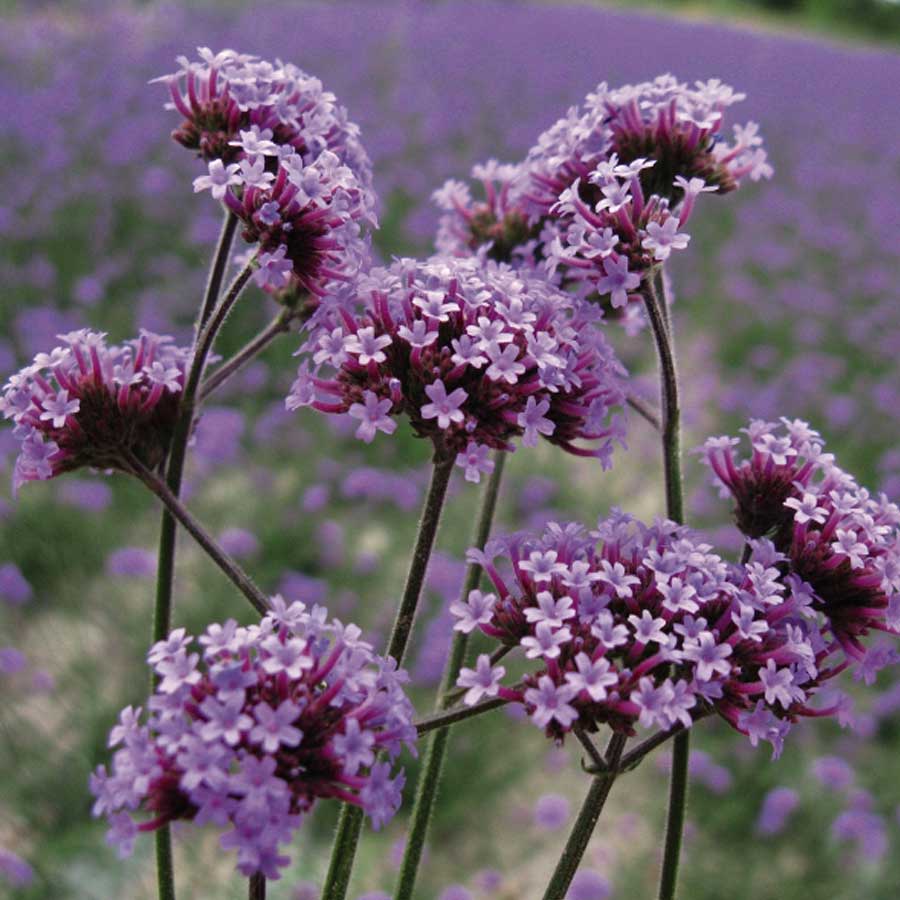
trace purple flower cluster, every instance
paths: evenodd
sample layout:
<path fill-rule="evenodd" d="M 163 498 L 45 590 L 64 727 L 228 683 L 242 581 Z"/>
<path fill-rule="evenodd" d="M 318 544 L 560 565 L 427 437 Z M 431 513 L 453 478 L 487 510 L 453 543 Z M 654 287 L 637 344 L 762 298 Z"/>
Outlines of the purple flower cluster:
<path fill-rule="evenodd" d="M 436 258 L 425 262 L 403 259 L 386 269 L 374 269 L 359 281 L 350 300 L 322 308 L 302 350 L 306 357 L 286 402 L 289 410 L 309 406 L 328 413 L 347 413 L 360 422 L 356 436 L 369 443 L 379 431 L 391 434 L 396 428 L 395 416 L 406 413 L 417 436 L 432 439 L 437 458 L 455 459 L 472 482 L 491 470 L 490 449 L 513 450 L 512 439 L 520 435 L 526 447 L 535 445 L 539 435 L 573 454 L 597 457 L 609 466 L 614 439 L 622 440 L 624 425 L 611 409 L 623 403 L 623 369 L 595 323 L 597 312 L 539 279 L 528 279 L 499 264 L 480 265 L 473 259 Z M 574 444 L 575 440 L 600 441 L 593 449 Z M 323 377 L 323 366 L 335 371 L 331 378 Z"/>
<path fill-rule="evenodd" d="M 544 231 L 543 253 L 552 271 L 562 265 L 567 279 L 578 283 L 585 292 L 608 296 L 614 309 L 624 307 L 630 292 L 639 287 L 643 272 L 667 260 L 673 251 L 686 248 L 690 236 L 679 231 L 689 220 L 697 195 L 706 191 L 723 193 L 735 189 L 745 176 L 754 180 L 772 175 L 755 123 L 734 127 L 734 144 L 728 145 L 720 137 L 726 107 L 744 98 L 716 79 L 690 87 L 665 74 L 652 81 L 611 90 L 604 82 L 586 97 L 583 111 L 574 108 L 541 136 L 528 155 L 527 166 L 531 184 L 528 202 L 533 216 L 548 218 L 554 227 Z"/>
<path fill-rule="evenodd" d="M 480 181 L 484 195 L 484 200 L 474 200 L 469 186 L 452 178 L 431 195 L 433 200 L 443 212 L 439 223 L 435 245 L 439 253 L 455 256 L 476 255 L 499 262 L 506 262 L 517 266 L 534 265 L 538 230 L 530 220 L 524 205 L 523 187 L 528 183 L 524 165 L 500 164 L 495 159 L 473 167 L 472 177 Z"/>
<path fill-rule="evenodd" d="M 359 130 L 319 80 L 288 63 L 271 63 L 226 49 L 217 54 L 200 47 L 201 63 L 179 58 L 180 71 L 158 79 L 168 85 L 173 107 L 185 117 L 172 137 L 207 160 L 209 173 L 194 179 L 194 191 L 208 190 L 242 221 L 244 240 L 259 245 L 255 281 L 266 290 L 293 299 L 300 293 L 323 295 L 330 280 L 347 280 L 366 258 L 367 248 L 360 235 L 361 223 L 375 224 L 370 162 L 359 140 Z"/>
<path fill-rule="evenodd" d="M 867 653 L 858 639 L 873 630 L 900 632 L 900 509 L 883 494 L 875 497 L 835 464 L 833 455 L 824 452 L 824 441 L 804 421 L 783 419 L 778 424 L 754 419 L 745 430 L 752 450 L 749 459 L 735 459 L 734 449 L 741 441 L 734 437 L 709 438 L 702 453 L 726 496 L 730 493 L 736 501 L 734 513 L 737 526 L 749 539 L 768 535 L 783 558 L 798 591 L 806 595 L 806 604 L 826 617 L 828 630 L 848 656 L 868 667 L 880 667 L 894 660 L 894 652 L 876 648 Z"/>
<path fill-rule="evenodd" d="M 42 480 L 85 466 L 131 472 L 131 459 L 135 458 L 148 468 L 155 468 L 165 456 L 176 418 L 190 352 L 175 345 L 171 338 L 142 331 L 139 337 L 122 345 L 107 345 L 105 334 L 85 329 L 59 336 L 63 343 L 48 353 L 38 353 L 33 363 L 12 376 L 4 387 L 0 403 L 0 412 L 15 423 L 14 434 L 21 446 L 13 474 L 14 490 L 29 480 Z"/>
<path fill-rule="evenodd" d="M 612 309 L 623 309 L 648 270 L 667 261 L 673 252 L 687 247 L 690 237 L 683 232 L 700 192 L 731 192 L 745 176 L 755 180 L 772 175 L 755 122 L 734 128 L 734 144 L 728 145 L 720 135 L 726 107 L 744 98 L 719 81 L 698 82 L 692 87 L 666 74 L 650 82 L 610 89 L 604 82 L 586 98 L 583 111 L 575 108 L 541 135 L 523 163 L 502 166 L 493 160 L 474 168 L 472 175 L 484 185 L 485 201 L 474 202 L 467 186 L 451 179 L 432 197 L 444 211 L 438 230 L 437 249 L 456 255 L 475 254 L 521 266 L 544 265 L 549 275 L 562 285 L 575 287 L 583 295 L 608 296 Z"/>
<path fill-rule="evenodd" d="M 463 669 L 458 684 L 467 689 L 466 704 L 494 695 L 524 704 L 533 722 L 557 740 L 577 725 L 591 732 L 604 723 L 617 731 L 632 735 L 636 724 L 667 730 L 677 726 L 689 727 L 698 715 L 714 711 L 756 745 L 760 739 L 770 741 L 778 754 L 791 723 L 801 716 L 829 715 L 837 708 L 816 709 L 809 704 L 820 685 L 847 667 L 829 660 L 838 647 L 826 641 L 809 606 L 809 595 L 801 580 L 783 575 L 784 558 L 767 539 L 754 541 L 754 559 L 745 565 L 728 564 L 686 528 L 660 519 L 649 527 L 618 511 L 588 534 L 581 525 L 549 525 L 541 537 L 518 535 L 490 542 L 484 553 L 470 550 L 469 558 L 482 564 L 492 581 L 493 593 L 476 590 L 452 607 L 460 632 L 478 629 L 509 647 L 521 647 L 538 668 L 512 687 L 502 685 L 503 667 L 492 667 L 487 654 L 479 657 L 476 669 Z M 508 561 L 502 572 L 495 562 L 499 556 Z"/>
<path fill-rule="evenodd" d="M 148 658 L 159 680 L 144 724 L 140 708 L 126 707 L 109 737 L 109 747 L 116 747 L 111 772 L 101 765 L 91 779 L 95 815 L 107 815 L 111 827 L 107 837 L 125 856 L 131 852 L 137 832 L 153 830 L 177 819 L 227 828 L 221 839 L 222 848 L 237 851 L 237 868 L 247 876 L 259 871 L 273 880 L 290 860 L 278 851 L 288 841 L 318 797 L 335 798 L 361 807 L 379 829 L 398 809 L 405 776 L 391 773 L 391 764 L 404 744 L 414 751 L 416 737 L 412 706 L 402 690 L 405 673 L 374 653 L 356 626 L 326 621 L 326 609 L 297 602 L 289 605 L 276 595 L 270 613 L 257 625 L 241 628 L 233 620 L 210 626 L 199 640 L 203 653 L 192 652 L 192 638 L 181 628 L 151 648 Z M 139 824 L 132 813 L 141 809 L 152 816 Z M 383 751 L 391 762 L 378 758 Z"/>

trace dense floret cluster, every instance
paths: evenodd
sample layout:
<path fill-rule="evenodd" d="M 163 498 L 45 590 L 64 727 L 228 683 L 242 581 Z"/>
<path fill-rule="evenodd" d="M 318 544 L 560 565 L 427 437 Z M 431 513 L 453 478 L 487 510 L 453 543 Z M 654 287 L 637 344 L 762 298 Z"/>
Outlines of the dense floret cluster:
<path fill-rule="evenodd" d="M 519 266 L 543 266 L 552 280 L 583 295 L 607 298 L 613 310 L 622 310 L 639 288 L 644 274 L 687 246 L 690 238 L 684 230 L 700 192 L 731 192 L 747 177 L 754 181 L 772 174 L 755 122 L 734 127 L 734 144 L 726 144 L 721 135 L 726 108 L 745 96 L 716 80 L 690 86 L 667 74 L 653 81 L 611 89 L 603 82 L 585 100 L 583 109 L 574 108 L 540 136 L 522 164 L 500 165 L 492 161 L 474 168 L 472 175 L 484 185 L 485 201 L 474 201 L 467 185 L 451 179 L 433 197 L 444 211 L 437 236 L 438 250 L 456 255 L 477 254 Z"/>
<path fill-rule="evenodd" d="M 770 536 L 779 553 L 783 553 L 793 574 L 804 582 L 812 608 L 825 615 L 830 632 L 852 659 L 863 660 L 867 653 L 858 640 L 871 630 L 900 632 L 900 509 L 883 494 L 875 497 L 835 464 L 833 455 L 825 452 L 821 436 L 803 421 L 782 419 L 778 424 L 754 419 L 745 430 L 752 451 L 749 459 L 736 459 L 734 449 L 740 442 L 738 438 L 722 437 L 708 439 L 703 449 L 704 459 L 711 467 L 725 496 L 732 495 L 736 502 L 734 513 L 738 528 L 748 537 Z"/>
<path fill-rule="evenodd" d="M 472 177 L 480 182 L 484 196 L 483 200 L 476 200 L 465 183 L 451 178 L 432 194 L 432 199 L 442 211 L 435 243 L 438 253 L 455 256 L 477 255 L 497 262 L 509 263 L 517 268 L 525 266 L 533 268 L 537 264 L 538 226 L 531 222 L 525 209 L 523 191 L 527 184 L 527 170 L 524 165 L 500 164 L 495 159 L 473 167 Z"/>
<path fill-rule="evenodd" d="M 489 449 L 513 450 L 512 439 L 521 435 L 525 446 L 536 445 L 539 434 L 573 454 L 598 457 L 609 466 L 614 440 L 623 438 L 623 423 L 611 411 L 623 403 L 623 369 L 596 324 L 597 311 L 539 279 L 529 279 L 499 264 L 480 265 L 475 259 L 434 259 L 429 261 L 399 260 L 388 269 L 376 269 L 358 282 L 349 301 L 323 308 L 304 348 L 305 356 L 287 401 L 288 409 L 310 406 L 327 413 L 347 413 L 360 422 L 356 436 L 369 443 L 378 431 L 393 433 L 397 416 L 405 413 L 417 435 L 432 440 L 437 458 L 456 459 L 473 482 L 492 467 Z M 573 443 L 578 440 L 600 442 L 592 449 Z"/>
<path fill-rule="evenodd" d="M 227 828 L 221 839 L 222 848 L 237 851 L 237 869 L 248 876 L 258 872 L 275 879 L 290 860 L 280 852 L 318 798 L 336 798 L 363 808 L 377 829 L 390 819 L 399 807 L 404 779 L 402 772 L 392 776 L 391 765 L 405 743 L 412 751 L 416 737 L 412 707 L 401 686 L 406 677 L 393 663 L 374 654 L 355 626 L 326 621 L 326 609 L 272 599 L 273 610 L 257 625 L 241 628 L 233 620 L 210 626 L 199 640 L 203 654 L 192 652 L 192 638 L 180 628 L 152 647 L 148 656 L 159 681 L 144 724 L 140 709 L 125 708 L 108 741 L 115 749 L 111 772 L 101 765 L 91 779 L 95 815 L 107 815 L 111 826 L 108 838 L 125 856 L 131 852 L 137 832 L 154 830 L 172 821 L 185 820 Z M 140 809 L 151 816 L 139 824 L 133 814 Z"/>
<path fill-rule="evenodd" d="M 470 550 L 470 559 L 482 563 L 494 586 L 491 594 L 476 590 L 452 608 L 458 631 L 479 629 L 508 647 L 520 647 L 537 668 L 513 686 L 503 686 L 504 667 L 492 667 L 488 655 L 480 656 L 476 668 L 463 670 L 459 681 L 469 704 L 493 695 L 524 704 L 533 722 L 557 740 L 576 726 L 592 733 L 601 723 L 629 735 L 638 724 L 663 730 L 689 726 L 700 716 L 714 711 L 756 744 L 765 739 L 780 753 L 784 737 L 797 717 L 836 713 L 837 705 L 817 709 L 810 704 L 819 687 L 849 664 L 833 658 L 840 648 L 822 633 L 806 584 L 785 572 L 785 557 L 766 539 L 753 542 L 753 558 L 745 565 L 728 564 L 688 529 L 660 519 L 649 527 L 617 511 L 590 534 L 580 525 L 550 525 L 540 537 L 518 535 L 491 542 L 484 553 Z"/>
<path fill-rule="evenodd" d="M 190 351 L 176 346 L 170 338 L 142 331 L 139 337 L 122 345 L 108 345 L 104 334 L 84 329 L 59 336 L 62 343 L 49 352 L 37 354 L 33 363 L 9 378 L 0 398 L 0 411 L 16 425 L 13 433 L 22 446 L 13 473 L 14 490 L 26 481 L 49 479 L 61 473 L 83 467 L 131 471 L 134 458 L 151 470 L 164 459 L 176 420 Z"/>
<path fill-rule="evenodd" d="M 226 165 L 257 157 L 277 146 L 280 155 L 299 154 L 307 164 L 326 150 L 336 154 L 342 163 L 348 166 L 368 191 L 371 187 L 371 163 L 360 139 L 359 127 L 349 119 L 346 108 L 337 104 L 335 95 L 325 89 L 318 78 L 309 75 L 294 65 L 277 60 L 273 63 L 228 49 L 214 54 L 209 48 L 202 47 L 197 49 L 200 59 L 192 61 L 183 56 L 178 58 L 179 70 L 154 80 L 168 86 L 171 102 L 166 105 L 184 118 L 171 137 L 209 163 L 216 160 Z"/>
<path fill-rule="evenodd" d="M 284 62 L 271 63 L 229 50 L 217 54 L 200 47 L 201 63 L 179 58 L 180 71 L 158 79 L 168 85 L 173 107 L 186 118 L 172 137 L 207 160 L 208 172 L 194 180 L 194 191 L 208 190 L 241 220 L 243 239 L 257 246 L 255 281 L 270 293 L 292 299 L 300 292 L 315 296 L 324 294 L 329 280 L 350 278 L 367 257 L 367 246 L 361 235 L 362 224 L 375 224 L 375 198 L 371 185 L 371 166 L 359 139 L 359 130 L 319 80 Z"/>

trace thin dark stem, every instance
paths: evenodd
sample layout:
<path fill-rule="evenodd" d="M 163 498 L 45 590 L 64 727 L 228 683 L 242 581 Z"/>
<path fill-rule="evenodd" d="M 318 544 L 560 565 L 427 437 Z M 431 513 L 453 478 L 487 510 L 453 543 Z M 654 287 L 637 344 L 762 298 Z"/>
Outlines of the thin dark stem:
<path fill-rule="evenodd" d="M 658 357 L 661 399 L 663 464 L 665 481 L 667 517 L 680 524 L 684 522 L 680 438 L 680 406 L 677 371 L 671 331 L 662 315 L 665 299 L 658 294 L 654 280 L 651 276 L 644 281 L 643 296 L 655 343 Z"/>
<path fill-rule="evenodd" d="M 749 541 L 744 543 L 743 547 L 740 561 L 741 565 L 746 565 L 750 560 L 752 556 L 753 552 L 753 548 Z"/>
<path fill-rule="evenodd" d="M 175 888 L 171 833 L 170 829 L 168 825 L 155 830 L 155 844 L 157 879 L 157 890 L 158 900 L 175 900 Z"/>
<path fill-rule="evenodd" d="M 238 223 L 237 217 L 227 210 L 222 226 L 212 264 L 209 271 L 204 297 L 195 327 L 195 339 L 203 328 L 218 299 L 230 256 L 231 248 Z"/>
<path fill-rule="evenodd" d="M 216 542 L 173 493 L 160 477 L 146 468 L 135 457 L 130 462 L 133 472 L 162 502 L 175 519 L 186 529 L 209 556 L 243 594 L 260 614 L 264 615 L 270 611 L 266 596 L 236 562 Z"/>
<path fill-rule="evenodd" d="M 215 371 L 203 381 L 198 394 L 198 403 L 202 403 L 223 384 L 232 377 L 265 348 L 279 335 L 290 330 L 290 324 L 293 314 L 286 310 L 281 313 L 242 348 L 229 359 L 217 367 Z"/>
<path fill-rule="evenodd" d="M 676 737 L 685 730 L 681 725 L 667 731 L 660 731 L 645 740 L 628 753 L 623 756 L 620 762 L 619 769 L 620 774 L 624 773 L 633 769 L 649 754 L 663 744 Z M 695 716 L 691 727 L 712 713 L 709 711 L 703 711 Z"/>
<path fill-rule="evenodd" d="M 394 657 L 398 665 L 402 665 L 412 628 L 452 471 L 455 462 L 452 458 L 435 462 L 420 522 L 406 583 L 389 640 L 386 655 Z M 363 819 L 363 811 L 355 805 L 344 804 L 339 818 L 328 871 L 322 893 L 322 900 L 343 900 L 348 889 Z"/>
<path fill-rule="evenodd" d="M 248 900 L 265 900 L 266 896 L 266 881 L 265 876 L 260 873 L 256 873 L 249 878 Z"/>
<path fill-rule="evenodd" d="M 572 880 L 579 866 L 595 827 L 615 780 L 615 773 L 627 739 L 624 735 L 614 734 L 611 738 L 606 750 L 604 761 L 610 771 L 594 777 L 590 788 L 576 819 L 563 852 L 544 894 L 544 900 L 560 900 L 566 896 Z"/>
<path fill-rule="evenodd" d="M 448 726 L 480 715 L 506 705 L 509 701 L 501 697 L 494 697 L 480 702 L 471 706 L 455 706 L 443 711 L 437 711 L 416 720 L 415 723 L 419 736 L 441 729 L 449 734 Z M 427 765 L 427 755 L 423 763 L 423 775 Z"/>
<path fill-rule="evenodd" d="M 158 552 L 157 577 L 152 629 L 152 639 L 154 643 L 166 638 L 171 629 L 177 526 L 175 518 L 167 508 L 162 514 Z M 208 316 L 218 300 L 237 224 L 236 217 L 227 212 L 210 270 L 204 296 L 196 324 L 195 345 Z M 166 474 L 166 487 L 176 499 L 181 489 L 187 446 L 193 422 L 193 402 L 185 403 L 183 394 L 181 410 L 169 450 Z M 170 830 L 167 825 L 155 831 L 158 895 L 159 900 L 175 900 L 175 888 Z M 151 677 L 151 689 L 155 689 L 157 677 Z M 191 364 L 197 363 L 196 351 Z"/>
<path fill-rule="evenodd" d="M 579 725 L 573 726 L 573 732 L 588 754 L 592 761 L 595 770 L 592 774 L 601 774 L 605 772 L 606 768 L 606 762 L 591 738 Z"/>
<path fill-rule="evenodd" d="M 652 405 L 635 394 L 629 394 L 626 399 L 627 404 L 633 409 L 655 429 L 660 431 L 661 425 L 659 415 Z"/>
<path fill-rule="evenodd" d="M 425 722 L 416 724 L 420 735 L 432 730 L 436 730 L 426 747 L 407 833 L 407 839 L 394 900 L 411 900 L 426 841 L 428 828 L 436 801 L 452 723 L 500 706 L 502 702 L 489 701 L 485 704 L 461 709 L 454 711 L 456 715 L 440 711 L 448 710 L 453 702 L 450 696 L 464 662 L 469 642 L 469 635 L 455 630 L 436 701 L 436 712 Z M 472 541 L 474 547 L 482 551 L 489 537 L 495 513 L 506 455 L 503 450 L 493 453 L 494 467 L 484 491 Z M 462 602 L 467 599 L 470 591 L 477 589 L 482 575 L 482 567 L 476 563 L 468 565 L 460 596 Z"/>
<path fill-rule="evenodd" d="M 661 272 L 658 277 L 652 275 L 645 280 L 642 293 L 656 346 L 659 364 L 661 391 L 663 461 L 666 487 L 667 516 L 680 524 L 684 520 L 680 449 L 680 413 L 678 383 L 674 349 L 674 336 L 663 288 Z M 682 840 L 689 778 L 690 730 L 683 730 L 674 740 L 665 843 L 659 893 L 659 900 L 674 900 Z"/>

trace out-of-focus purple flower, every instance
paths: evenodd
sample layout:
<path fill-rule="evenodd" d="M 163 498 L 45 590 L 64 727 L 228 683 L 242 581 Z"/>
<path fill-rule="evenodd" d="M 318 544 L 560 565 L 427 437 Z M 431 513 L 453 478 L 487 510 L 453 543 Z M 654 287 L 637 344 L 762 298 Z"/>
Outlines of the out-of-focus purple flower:
<path fill-rule="evenodd" d="M 474 900 L 473 894 L 464 886 L 459 884 L 454 884 L 448 886 L 441 891 L 438 900 Z"/>
<path fill-rule="evenodd" d="M 534 822 L 537 827 L 544 830 L 557 830 L 561 828 L 568 822 L 571 809 L 568 798 L 560 794 L 554 793 L 540 795 L 534 806 L 533 817 Z"/>
<path fill-rule="evenodd" d="M 845 791 L 852 787 L 855 781 L 855 773 L 851 765 L 841 757 L 835 756 L 824 756 L 813 760 L 811 764 L 811 770 L 816 779 L 826 788 L 837 791 Z"/>
<path fill-rule="evenodd" d="M 756 824 L 757 833 L 768 836 L 780 833 L 785 827 L 788 819 L 799 804 L 800 800 L 798 791 L 785 787 L 776 787 L 765 795 Z"/>
<path fill-rule="evenodd" d="M 610 897 L 612 888 L 608 879 L 603 875 L 595 870 L 582 868 L 575 874 L 565 900 L 606 900 Z"/>
<path fill-rule="evenodd" d="M 240 411 L 224 407 L 213 406 L 204 408 L 202 415 L 197 423 L 194 434 L 193 452 L 206 463 L 217 465 L 231 463 L 237 460 L 240 450 L 240 441 L 246 425 L 245 418 Z"/>
<path fill-rule="evenodd" d="M 277 592 L 290 600 L 294 600 L 303 597 L 315 604 L 324 602 L 328 593 L 328 584 L 322 580 L 298 571 L 288 570 L 283 573 L 279 583 Z"/>
<path fill-rule="evenodd" d="M 11 562 L 0 565 L 0 600 L 12 606 L 19 606 L 28 602 L 32 595 L 32 588 L 16 564 Z"/>
<path fill-rule="evenodd" d="M 160 680 L 144 724 L 141 709 L 125 708 L 108 742 L 115 749 L 111 771 L 100 765 L 91 779 L 95 815 L 107 815 L 112 827 L 107 838 L 124 853 L 130 853 L 136 833 L 184 819 L 226 828 L 220 842 L 225 850 L 237 850 L 237 867 L 246 877 L 258 871 L 274 880 L 291 860 L 280 853 L 318 797 L 335 797 L 363 808 L 378 829 L 391 818 L 400 804 L 403 774 L 391 775 L 391 764 L 404 745 L 415 750 L 414 709 L 402 690 L 403 674 L 373 651 L 356 626 L 326 621 L 327 610 L 297 602 L 289 605 L 278 595 L 271 600 L 272 611 L 257 625 L 245 629 L 232 620 L 210 627 L 199 641 L 201 653 L 193 652 L 193 639 L 180 628 L 152 647 L 147 657 Z M 152 815 L 139 823 L 134 813 L 140 809 Z M 382 750 L 391 762 L 375 759 Z"/>
<path fill-rule="evenodd" d="M 155 576 L 157 567 L 157 559 L 155 554 L 145 548 L 133 547 L 123 547 L 110 553 L 106 561 L 106 570 L 108 574 L 116 576 L 148 578 Z"/>
<path fill-rule="evenodd" d="M 229 527 L 221 532 L 218 538 L 220 546 L 230 555 L 237 558 L 248 558 L 257 554 L 260 545 L 257 537 L 251 532 L 245 529 L 237 527 Z"/>
<path fill-rule="evenodd" d="M 112 501 L 112 490 L 109 485 L 102 481 L 71 478 L 61 484 L 59 492 L 60 501 L 87 511 L 99 512 L 108 508 Z"/>
<path fill-rule="evenodd" d="M 865 792 L 859 791 L 851 800 L 849 807 L 835 818 L 831 826 L 831 833 L 834 839 L 841 843 L 854 843 L 856 852 L 862 859 L 874 862 L 880 861 L 888 850 L 889 842 L 885 818 L 872 810 L 872 797 Z"/>
<path fill-rule="evenodd" d="M 24 654 L 16 648 L 11 646 L 0 647 L 0 674 L 5 675 L 13 675 L 23 671 L 27 664 L 27 660 Z"/>
<path fill-rule="evenodd" d="M 32 883 L 34 876 L 33 868 L 30 864 L 15 853 L 5 848 L 0 848 L 0 874 L 12 888 L 24 888 Z"/>
<path fill-rule="evenodd" d="M 0 408 L 4 416 L 15 423 L 15 434 L 21 445 L 13 477 L 14 489 L 27 481 L 47 479 L 84 466 L 133 472 L 132 456 L 147 468 L 154 469 L 164 457 L 175 422 L 189 351 L 176 347 L 170 339 L 142 331 L 140 337 L 121 346 L 107 345 L 103 334 L 85 329 L 60 336 L 64 344 L 35 357 L 34 363 L 10 378 L 4 388 Z"/>

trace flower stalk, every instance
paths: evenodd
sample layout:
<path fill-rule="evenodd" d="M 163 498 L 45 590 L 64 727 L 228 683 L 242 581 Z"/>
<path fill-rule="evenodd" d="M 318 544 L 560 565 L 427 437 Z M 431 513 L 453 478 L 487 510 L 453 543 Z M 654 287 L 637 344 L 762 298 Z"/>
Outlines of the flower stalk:
<path fill-rule="evenodd" d="M 642 296 L 657 350 L 660 379 L 662 422 L 661 432 L 667 516 L 682 525 L 684 519 L 680 440 L 680 405 L 677 370 L 674 351 L 674 338 L 660 271 L 644 280 L 642 288 Z M 690 731 L 686 728 L 674 738 L 665 842 L 658 900 L 674 900 L 685 816 L 689 775 Z"/>
<path fill-rule="evenodd" d="M 436 459 L 424 505 L 405 587 L 389 639 L 386 655 L 394 658 L 398 666 L 402 665 L 412 628 L 426 573 L 428 563 L 433 548 L 454 463 L 453 457 Z M 338 822 L 329 866 L 322 894 L 322 900 L 343 900 L 348 889 L 363 820 L 363 810 L 349 804 L 344 804 Z"/>
<path fill-rule="evenodd" d="M 469 635 L 461 631 L 454 631 L 450 650 L 436 700 L 436 714 L 432 716 L 427 731 L 435 730 L 425 749 L 422 769 L 417 786 L 399 878 L 394 894 L 395 900 L 410 900 L 413 896 L 416 878 L 423 854 L 429 823 L 436 800 L 450 733 L 450 725 L 467 717 L 451 718 L 445 712 L 452 702 L 451 695 L 464 662 L 469 642 Z M 493 454 L 494 466 L 484 492 L 473 538 L 473 546 L 482 552 L 489 537 L 495 513 L 506 455 L 502 450 Z M 461 602 L 465 602 L 469 592 L 478 588 L 482 573 L 482 566 L 472 561 L 467 568 L 461 592 Z M 501 706 L 506 701 L 498 697 L 479 705 L 479 713 Z M 467 712 L 473 716 L 475 707 L 462 708 L 459 713 Z M 426 729 L 418 725 L 419 735 L 425 733 Z"/>

